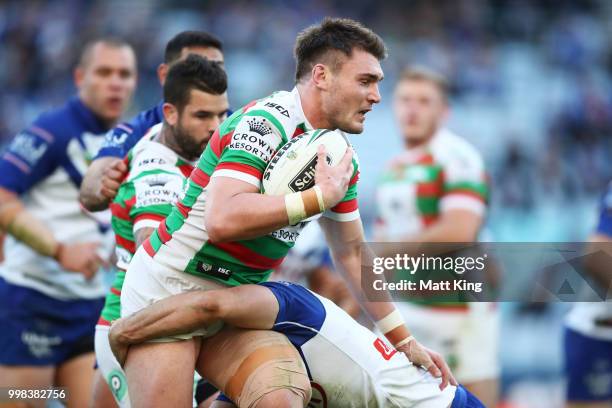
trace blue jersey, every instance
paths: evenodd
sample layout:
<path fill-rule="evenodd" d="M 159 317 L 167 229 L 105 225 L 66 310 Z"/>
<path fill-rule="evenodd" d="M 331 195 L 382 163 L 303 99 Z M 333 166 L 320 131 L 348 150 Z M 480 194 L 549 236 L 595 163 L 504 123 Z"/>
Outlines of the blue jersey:
<path fill-rule="evenodd" d="M 104 224 L 110 220 L 99 219 L 83 211 L 78 200 L 79 189 L 85 171 L 101 145 L 105 134 L 109 129 L 79 98 L 73 97 L 60 108 L 41 114 L 33 123 L 14 138 L 0 157 L 0 186 L 19 195 L 27 210 L 52 230 L 57 240 L 64 243 L 104 241 Z M 61 299 L 94 298 L 104 296 L 104 289 L 101 275 L 87 282 L 81 274 L 63 271 L 55 260 L 38 254 L 27 246 L 8 236 L 5 245 L 5 261 L 0 266 L 0 274 L 7 282 L 37 290 L 47 295 Z"/>
<path fill-rule="evenodd" d="M 163 102 L 148 110 L 143 111 L 131 120 L 120 124 L 107 133 L 104 143 L 96 158 L 105 157 L 113 157 L 122 158 L 126 156 L 129 151 L 148 131 L 153 126 L 163 121 Z"/>

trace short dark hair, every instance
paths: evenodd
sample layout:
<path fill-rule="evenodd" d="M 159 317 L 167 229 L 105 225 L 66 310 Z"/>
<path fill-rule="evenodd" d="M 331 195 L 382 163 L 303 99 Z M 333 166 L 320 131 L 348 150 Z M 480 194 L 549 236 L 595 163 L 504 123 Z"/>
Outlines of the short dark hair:
<path fill-rule="evenodd" d="M 89 62 L 94 47 L 99 44 L 103 44 L 109 47 L 116 48 L 120 48 L 127 47 L 133 51 L 133 48 L 130 43 L 123 39 L 118 37 L 108 36 L 104 37 L 98 37 L 90 40 L 86 42 L 81 51 L 78 61 L 78 67 L 85 67 Z"/>
<path fill-rule="evenodd" d="M 164 62 L 168 64 L 176 61 L 180 58 L 182 50 L 187 47 L 208 47 L 218 49 L 219 51 L 223 51 L 223 46 L 221 40 L 209 33 L 202 31 L 183 31 L 175 36 L 167 43 L 164 56 Z"/>
<path fill-rule="evenodd" d="M 385 58 L 387 53 L 386 47 L 382 39 L 375 33 L 358 22 L 350 19 L 342 18 L 326 18 L 318 25 L 310 26 L 299 33 L 296 39 L 294 54 L 296 61 L 296 81 L 300 81 L 307 73 L 311 71 L 313 66 L 328 57 L 330 52 L 340 53 L 349 58 L 355 48 L 365 51 L 376 57 L 379 61 Z M 333 68 L 337 69 L 339 62 L 336 57 Z"/>
<path fill-rule="evenodd" d="M 404 69 L 401 73 L 398 84 L 404 81 L 422 81 L 429 82 L 438 88 L 444 100 L 447 100 L 449 95 L 449 83 L 445 76 L 435 70 L 422 66 L 412 66 Z"/>
<path fill-rule="evenodd" d="M 174 105 L 180 110 L 188 104 L 191 90 L 194 89 L 216 95 L 221 95 L 227 90 L 227 77 L 225 71 L 218 62 L 214 62 L 191 53 L 187 58 L 172 64 L 168 73 L 163 89 L 164 101 Z"/>

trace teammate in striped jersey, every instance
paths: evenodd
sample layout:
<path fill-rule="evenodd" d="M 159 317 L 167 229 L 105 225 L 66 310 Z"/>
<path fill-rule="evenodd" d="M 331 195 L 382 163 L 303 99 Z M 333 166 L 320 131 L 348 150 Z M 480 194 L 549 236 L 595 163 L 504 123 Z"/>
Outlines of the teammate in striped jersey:
<path fill-rule="evenodd" d="M 164 122 L 154 126 L 128 153 L 126 161 L 129 172 L 110 207 L 112 214 L 112 227 L 116 235 L 117 274 L 96 327 L 95 341 L 97 362 L 100 369 L 94 402 L 98 406 L 107 406 L 108 400 L 103 397 L 108 388 L 100 379 L 100 374 L 108 384 L 115 398 L 122 408 L 130 405 L 124 373 L 113 357 L 108 344 L 108 331 L 110 322 L 120 317 L 120 297 L 126 269 L 135 250 L 170 212 L 171 206 L 178 198 L 193 168 L 193 162 L 203 151 L 214 131 L 226 116 L 228 108 L 226 75 L 218 63 L 210 62 L 196 55 L 190 55 L 184 60 L 176 63 L 171 67 L 164 88 L 164 103 L 162 107 Z"/>
<path fill-rule="evenodd" d="M 79 198 L 84 207 L 91 211 L 106 209 L 115 196 L 127 170 L 123 159 L 136 143 L 155 125 L 163 121 L 163 100 L 153 107 L 140 113 L 129 121 L 120 124 L 107 133 L 104 144 L 87 170 L 81 186 Z M 223 67 L 224 59 L 222 42 L 214 36 L 206 32 L 200 31 L 183 31 L 173 37 L 166 45 L 164 56 L 164 62 L 158 66 L 157 71 L 159 82 L 163 86 L 171 64 L 185 58 L 190 54 L 196 54 L 208 59 L 220 63 Z"/>
<path fill-rule="evenodd" d="M 320 24 L 306 29 L 298 36 L 295 51 L 297 61 L 296 86 L 291 92 L 279 92 L 243 107 L 226 120 L 215 133 L 193 172 L 183 196 L 166 219 L 136 253 L 128 269 L 121 297 L 121 316 L 127 316 L 165 297 L 197 289 L 205 290 L 264 281 L 283 258 L 310 217 L 321 214 L 319 220 L 326 234 L 337 268 L 346 275 L 355 290 L 360 288 L 363 231 L 356 200 L 357 191 L 358 165 L 349 149 L 337 167 L 327 166 L 324 150 L 320 149 L 314 186 L 302 192 L 283 196 L 268 196 L 260 193 L 262 173 L 276 151 L 296 135 L 317 128 L 340 129 L 349 133 L 362 133 L 366 113 L 380 100 L 378 85 L 383 77 L 380 61 L 387 54 L 384 44 L 378 36 L 358 23 L 345 19 L 327 19 Z M 192 333 L 186 333 L 179 342 L 173 337 L 170 341 L 142 344 L 130 348 L 125 366 L 133 396 L 142 407 L 151 404 L 177 405 L 188 404 L 191 392 L 187 382 L 197 358 L 199 342 L 194 336 L 215 334 L 219 327 L 198 328 Z M 427 368 L 436 376 L 444 375 L 445 383 L 451 377 L 448 368 L 438 355 L 423 348 L 411 335 L 391 302 L 364 302 L 364 306 L 395 347 L 412 357 L 412 361 Z M 286 406 L 303 405 L 303 393 L 290 390 L 282 395 Z M 255 406 L 275 406 L 280 403 L 265 394 L 250 402 Z M 174 393 L 164 392 L 170 386 Z"/>
<path fill-rule="evenodd" d="M 375 241 L 404 242 L 474 242 L 483 223 L 488 197 L 488 188 L 483 161 L 477 150 L 466 141 L 444 127 L 448 108 L 445 80 L 437 74 L 424 69 L 406 69 L 396 86 L 394 96 L 394 109 L 402 133 L 405 149 L 392 159 L 379 184 L 376 197 L 379 215 L 375 233 Z M 458 303 L 428 302 L 410 303 L 406 301 L 396 304 L 416 336 L 429 346 L 440 351 L 451 366 L 456 377 L 489 406 L 495 406 L 499 365 L 497 361 L 498 315 L 495 304 L 483 303 Z M 396 253 L 403 250 L 401 243 L 388 248 Z"/>

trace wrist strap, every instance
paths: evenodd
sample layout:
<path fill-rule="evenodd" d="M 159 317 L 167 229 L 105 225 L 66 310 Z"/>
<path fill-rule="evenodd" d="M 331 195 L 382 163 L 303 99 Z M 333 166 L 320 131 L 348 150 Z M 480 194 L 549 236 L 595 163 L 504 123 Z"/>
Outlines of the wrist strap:
<path fill-rule="evenodd" d="M 314 187 L 304 191 L 285 195 L 285 204 L 290 226 L 294 225 L 305 219 L 322 212 L 325 210 L 321 188 L 315 185 Z"/>

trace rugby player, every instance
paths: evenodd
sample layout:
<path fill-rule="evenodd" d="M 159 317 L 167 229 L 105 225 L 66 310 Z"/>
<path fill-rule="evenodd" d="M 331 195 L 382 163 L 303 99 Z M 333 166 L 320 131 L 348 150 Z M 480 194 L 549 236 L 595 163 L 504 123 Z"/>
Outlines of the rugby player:
<path fill-rule="evenodd" d="M 395 87 L 393 105 L 395 114 L 402 136 L 405 149 L 391 160 L 376 193 L 378 216 L 375 231 L 375 241 L 397 242 L 398 251 L 404 242 L 475 242 L 485 217 L 488 189 L 483 160 L 474 147 L 444 126 L 449 111 L 446 80 L 435 72 L 422 68 L 409 68 L 404 71 Z M 498 314 L 494 304 L 482 303 L 416 303 L 402 302 L 397 305 L 415 335 L 426 344 L 441 352 L 459 381 L 472 391 L 487 406 L 496 406 L 498 366 L 497 355 L 498 331 Z"/>
<path fill-rule="evenodd" d="M 454 407 L 484 407 L 475 397 L 460 387 L 449 386 L 440 391 L 439 380 L 435 379 L 426 371 L 411 364 L 404 354 L 398 353 L 383 340 L 359 324 L 332 302 L 296 284 L 285 282 L 267 282 L 256 285 L 244 285 L 222 290 L 198 291 L 172 296 L 156 303 L 127 318 L 119 320 L 111 327 L 110 344 L 120 361 L 124 361 L 128 348 L 132 345 L 164 336 L 180 334 L 199 326 L 208 326 L 219 319 L 237 328 L 272 330 L 285 334 L 302 355 L 310 375 L 313 395 L 309 406 L 334 407 Z M 215 348 L 217 335 L 206 340 L 205 348 Z"/>
<path fill-rule="evenodd" d="M 128 122 L 122 123 L 109 132 L 103 145 L 98 154 L 89 167 L 82 184 L 79 198 L 84 207 L 91 211 L 98 211 L 107 208 L 110 202 L 115 196 L 127 169 L 123 160 L 129 151 L 153 125 L 163 122 L 163 100 L 155 106 L 140 113 Z M 214 36 L 206 32 L 200 31 L 183 31 L 175 36 L 167 43 L 164 56 L 164 62 L 158 66 L 157 71 L 159 82 L 163 86 L 170 66 L 173 62 L 183 59 L 190 54 L 196 54 L 223 65 L 224 59 L 222 42 Z"/>
<path fill-rule="evenodd" d="M 8 233 L 5 249 L 5 260 L 0 267 L 0 324 L 4 333 L 0 337 L 0 387 L 45 389 L 53 385 L 68 387 L 67 407 L 84 407 L 89 403 L 94 360 L 94 328 L 104 301 L 105 288 L 99 268 L 110 255 L 111 247 L 103 249 L 104 231 L 108 227 L 84 212 L 78 203 L 78 190 L 90 158 L 95 156 L 104 139 L 104 134 L 115 125 L 125 111 L 136 85 L 136 59 L 132 48 L 124 41 L 113 39 L 100 39 L 86 44 L 74 73 L 74 78 L 78 93 L 59 108 L 42 114 L 31 125 L 16 136 L 0 160 L 0 228 Z M 35 406 L 44 405 L 44 400 L 32 401 Z"/>
<path fill-rule="evenodd" d="M 109 406 L 107 382 L 119 406 L 129 407 L 129 399 L 125 377 L 120 366 L 116 363 L 108 345 L 108 330 L 111 322 L 120 317 L 120 296 L 126 268 L 137 247 L 141 244 L 170 212 L 171 204 L 176 201 L 193 168 L 193 162 L 200 156 L 213 132 L 226 117 L 228 108 L 226 75 L 219 63 L 209 61 L 191 53 L 187 58 L 173 64 L 169 71 L 163 87 L 164 100 L 162 108 L 164 123 L 153 126 L 149 131 L 128 153 L 126 160 L 128 175 L 111 205 L 112 225 L 116 238 L 117 273 L 96 328 L 95 342 L 96 356 L 99 368 L 92 404 L 100 407 Z"/>
<path fill-rule="evenodd" d="M 265 281 L 293 245 L 296 236 L 310 217 L 322 214 L 320 222 L 325 232 L 336 267 L 347 277 L 352 287 L 359 293 L 362 253 L 363 231 L 356 200 L 358 165 L 349 148 L 338 165 L 331 167 L 326 162 L 324 148 L 319 149 L 314 188 L 285 196 L 268 196 L 260 193 L 262 173 L 276 151 L 292 137 L 314 129 L 339 129 L 351 133 L 362 133 L 366 113 L 381 100 L 377 84 L 384 78 L 379 61 L 385 57 L 386 49 L 380 37 L 357 22 L 346 19 L 326 19 L 320 24 L 307 28 L 297 38 L 295 52 L 297 63 L 296 86 L 291 92 L 281 91 L 246 105 L 227 119 L 215 133 L 192 173 L 182 199 L 173 208 L 171 213 L 137 251 L 129 265 L 121 296 L 121 315 L 127 316 L 165 297 L 191 290 L 207 290 Z M 130 348 L 125 365 L 133 406 L 186 405 L 191 397 L 190 378 L 199 353 L 200 336 L 210 336 L 219 329 L 216 325 L 182 335 L 182 342 L 170 337 L 161 342 L 139 344 Z M 381 330 L 398 350 L 408 355 L 415 364 L 424 366 L 435 376 L 443 376 L 442 386 L 453 380 L 446 365 L 439 355 L 424 348 L 413 338 L 391 302 L 368 302 L 362 299 L 364 307 Z M 302 388 L 288 389 L 283 402 L 267 400 L 268 394 L 251 403 L 255 406 L 301 406 L 304 402 Z M 275 352 L 264 355 L 272 365 L 278 364 Z M 275 378 L 261 378 L 273 385 Z"/>
<path fill-rule="evenodd" d="M 606 288 L 607 302 L 580 303 L 574 306 L 567 316 L 565 324 L 564 345 L 565 371 L 568 379 L 567 394 L 567 408 L 604 408 L 612 405 L 612 303 L 609 299 L 612 294 L 612 274 L 609 260 L 612 255 L 612 181 L 601 201 L 601 212 L 595 232 L 591 237 L 588 252 L 605 254 L 603 258 L 592 257 L 585 264 L 585 270 L 601 288 Z"/>

